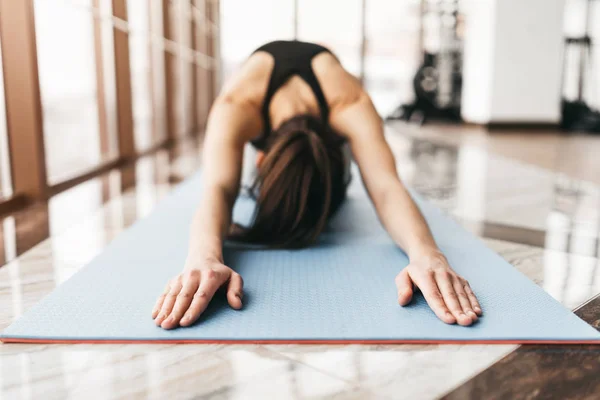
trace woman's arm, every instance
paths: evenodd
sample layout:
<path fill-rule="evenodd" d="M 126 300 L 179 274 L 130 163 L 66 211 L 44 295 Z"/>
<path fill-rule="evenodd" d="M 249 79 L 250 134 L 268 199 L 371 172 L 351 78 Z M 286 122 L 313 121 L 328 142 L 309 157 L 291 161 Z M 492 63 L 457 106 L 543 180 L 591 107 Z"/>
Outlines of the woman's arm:
<path fill-rule="evenodd" d="M 456 274 L 449 265 L 447 260 L 438 248 L 422 215 L 398 176 L 393 155 L 384 137 L 383 124 L 368 95 L 361 90 L 352 98 L 332 109 L 330 120 L 333 128 L 347 137 L 367 190 L 373 202 L 382 223 L 392 238 L 409 256 L 410 264 L 397 275 L 396 282 L 398 289 L 398 300 L 401 305 L 407 305 L 412 299 L 414 286 L 420 289 L 431 308 L 441 320 L 447 323 L 458 323 L 462 325 L 469 325 L 477 320 L 477 315 L 481 315 L 481 309 L 466 280 Z"/>
<path fill-rule="evenodd" d="M 242 308 L 243 282 L 241 277 L 230 268 L 223 264 L 222 246 L 224 238 L 230 227 L 232 210 L 239 188 L 244 144 L 259 132 L 261 128 L 260 114 L 253 104 L 234 100 L 228 96 L 223 96 L 217 100 L 211 110 L 208 121 L 203 150 L 203 190 L 199 206 L 195 214 L 191 225 L 189 250 L 183 272 L 174 277 L 167 285 L 152 311 L 156 324 L 166 329 L 190 325 L 195 322 L 206 308 L 216 291 L 227 283 L 227 298 L 230 305 L 236 309 Z"/>
<path fill-rule="evenodd" d="M 228 231 L 231 223 L 231 212 L 239 190 L 244 145 L 261 127 L 247 115 L 252 115 L 254 111 L 247 106 L 227 99 L 218 99 L 212 109 L 208 121 L 206 134 L 203 146 L 203 180 L 204 188 L 199 207 L 192 222 L 188 258 L 186 264 L 186 268 L 192 268 L 198 263 L 207 258 L 222 262 L 222 247 L 223 239 Z"/>

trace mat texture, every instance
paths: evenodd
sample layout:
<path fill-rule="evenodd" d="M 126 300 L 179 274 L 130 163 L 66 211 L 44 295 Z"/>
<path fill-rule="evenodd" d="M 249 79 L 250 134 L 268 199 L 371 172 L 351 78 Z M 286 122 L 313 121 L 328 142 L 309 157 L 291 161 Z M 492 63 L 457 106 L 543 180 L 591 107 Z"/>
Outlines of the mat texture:
<path fill-rule="evenodd" d="M 28 311 L 4 331 L 1 339 L 6 342 L 241 342 L 369 343 L 454 342 L 482 343 L 487 342 L 519 343 L 528 342 L 600 342 L 600 333 L 581 320 L 482 243 L 437 209 L 414 196 L 430 225 L 438 243 L 457 272 L 469 280 L 481 303 L 485 315 L 472 327 L 447 325 L 437 319 L 420 294 L 416 295 L 412 305 L 403 308 L 398 305 L 394 277 L 409 262 L 404 253 L 394 245 L 379 223 L 358 178 L 349 189 L 349 199 L 333 220 L 317 246 L 306 250 L 278 251 L 243 248 L 230 243 L 225 250 L 226 263 L 242 275 L 245 282 L 245 304 L 242 311 L 229 309 L 223 295 L 217 296 L 201 319 L 194 326 L 167 331 L 155 326 L 151 317 L 152 306 L 168 279 L 181 270 L 186 254 L 190 221 L 202 189 L 201 175 L 197 175 L 181 185 L 146 218 L 121 234 L 98 257 Z M 248 223 L 254 205 L 247 199 L 239 199 L 235 208 L 235 220 Z"/>

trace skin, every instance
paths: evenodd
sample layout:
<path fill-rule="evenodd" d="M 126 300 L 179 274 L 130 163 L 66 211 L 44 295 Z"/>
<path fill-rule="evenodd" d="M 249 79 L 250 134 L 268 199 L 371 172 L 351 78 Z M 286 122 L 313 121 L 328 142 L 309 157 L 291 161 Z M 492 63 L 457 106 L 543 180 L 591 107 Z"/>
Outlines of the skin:
<path fill-rule="evenodd" d="M 251 56 L 240 70 L 225 86 L 211 109 L 208 121 L 203 151 L 205 189 L 192 222 L 188 256 L 182 272 L 170 280 L 157 300 L 151 314 L 157 326 L 168 329 L 192 325 L 200 316 L 219 289 L 223 288 L 229 304 L 233 309 L 241 309 L 243 302 L 243 278 L 223 262 L 222 245 L 230 225 L 232 208 L 240 187 L 241 169 L 244 145 L 262 134 L 263 126 L 261 108 L 273 65 L 273 59 L 269 54 L 260 52 Z M 448 324 L 471 325 L 483 314 L 481 308 L 467 281 L 455 272 L 437 246 L 423 217 L 398 176 L 393 155 L 384 137 L 383 124 L 368 95 L 354 77 L 343 69 L 336 58 L 326 52 L 313 58 L 312 65 L 330 107 L 330 126 L 348 140 L 363 180 L 380 220 L 392 238 L 409 256 L 410 264 L 400 271 L 395 280 L 399 305 L 404 306 L 410 303 L 416 290 L 420 290 L 429 305 L 439 319 Z M 300 77 L 292 77 L 274 95 L 269 109 L 272 126 L 276 128 L 293 116 L 304 114 L 319 116 L 318 104 L 309 86 Z M 256 162 L 263 160 L 260 154 Z"/>

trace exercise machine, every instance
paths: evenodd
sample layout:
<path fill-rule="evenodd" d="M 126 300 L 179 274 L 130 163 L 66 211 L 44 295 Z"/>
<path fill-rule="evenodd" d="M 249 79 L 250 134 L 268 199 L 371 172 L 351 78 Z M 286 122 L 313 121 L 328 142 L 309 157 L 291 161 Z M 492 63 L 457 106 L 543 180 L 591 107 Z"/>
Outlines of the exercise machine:
<path fill-rule="evenodd" d="M 462 33 L 463 19 L 459 9 L 459 0 L 421 0 L 421 15 L 420 46 L 422 54 L 422 62 L 413 79 L 414 101 L 408 104 L 401 105 L 387 118 L 391 120 L 398 119 L 408 121 L 416 121 L 421 124 L 428 120 L 461 121 L 460 110 L 462 79 Z"/>

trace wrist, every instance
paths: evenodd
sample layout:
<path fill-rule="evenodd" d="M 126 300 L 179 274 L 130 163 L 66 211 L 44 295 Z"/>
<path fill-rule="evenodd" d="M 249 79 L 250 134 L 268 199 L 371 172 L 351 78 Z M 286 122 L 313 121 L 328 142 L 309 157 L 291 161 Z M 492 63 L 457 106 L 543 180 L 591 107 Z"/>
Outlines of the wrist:
<path fill-rule="evenodd" d="M 216 263 L 223 263 L 222 246 L 222 241 L 218 237 L 210 235 L 200 235 L 192 239 L 193 245 L 190 246 L 186 260 L 184 269 L 190 269 L 200 268 L 202 265 Z"/>
<path fill-rule="evenodd" d="M 447 259 L 437 246 L 427 246 L 425 247 L 421 247 L 410 252 L 409 253 L 409 258 L 411 262 L 418 260 L 428 260 L 432 261 L 437 260 L 441 260 L 445 261 Z"/>
<path fill-rule="evenodd" d="M 183 270 L 185 271 L 195 269 L 201 269 L 207 266 L 215 264 L 223 264 L 222 257 L 214 255 L 210 255 L 188 255 L 185 262 Z"/>

